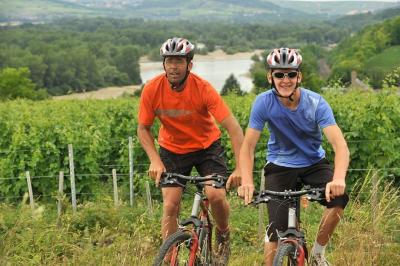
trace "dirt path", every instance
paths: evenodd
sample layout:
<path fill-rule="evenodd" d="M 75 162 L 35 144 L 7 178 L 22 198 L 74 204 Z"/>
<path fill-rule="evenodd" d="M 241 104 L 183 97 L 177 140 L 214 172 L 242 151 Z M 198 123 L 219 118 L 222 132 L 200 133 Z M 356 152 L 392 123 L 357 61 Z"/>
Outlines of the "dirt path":
<path fill-rule="evenodd" d="M 326 59 L 320 59 L 318 62 L 319 73 L 322 77 L 326 78 L 330 75 L 331 71 L 331 70 L 328 64 L 327 63 Z"/>
<path fill-rule="evenodd" d="M 53 97 L 53 99 L 59 100 L 68 99 L 114 99 L 120 97 L 125 93 L 132 94 L 135 90 L 140 89 L 140 85 L 131 85 L 133 86 L 115 87 L 110 87 L 99 89 L 99 90 L 82 93 L 75 93 L 67 95 Z"/>

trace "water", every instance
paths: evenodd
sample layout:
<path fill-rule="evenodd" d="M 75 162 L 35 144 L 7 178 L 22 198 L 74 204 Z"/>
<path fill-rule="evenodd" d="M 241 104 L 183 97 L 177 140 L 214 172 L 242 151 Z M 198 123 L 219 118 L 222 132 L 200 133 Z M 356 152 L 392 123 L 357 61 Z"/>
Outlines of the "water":
<path fill-rule="evenodd" d="M 250 77 L 249 71 L 253 61 L 250 59 L 203 59 L 198 61 L 194 60 L 193 65 L 192 72 L 207 80 L 219 91 L 221 90 L 227 78 L 233 73 L 240 85 L 242 90 L 249 91 L 252 89 L 252 81 Z M 142 82 L 145 82 L 157 75 L 164 72 L 162 66 L 162 62 L 140 62 Z"/>

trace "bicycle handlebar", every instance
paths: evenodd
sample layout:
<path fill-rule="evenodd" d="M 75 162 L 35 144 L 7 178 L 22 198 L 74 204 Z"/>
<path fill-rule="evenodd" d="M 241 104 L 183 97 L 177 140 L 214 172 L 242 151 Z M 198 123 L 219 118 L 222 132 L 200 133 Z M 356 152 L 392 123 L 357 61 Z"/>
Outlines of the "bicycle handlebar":
<path fill-rule="evenodd" d="M 175 173 L 168 173 L 164 172 L 161 176 L 160 184 L 165 185 L 176 184 L 182 187 L 183 187 L 185 186 L 180 181 L 184 180 L 194 184 L 197 184 L 205 186 L 205 185 L 209 185 L 216 188 L 224 188 L 226 183 L 228 179 L 227 177 L 216 174 L 214 174 L 207 176 L 203 177 L 199 176 L 187 176 Z M 211 183 L 207 183 L 207 181 L 215 181 Z"/>
<path fill-rule="evenodd" d="M 269 202 L 272 198 L 289 199 L 298 198 L 302 196 L 303 195 L 307 195 L 307 199 L 311 201 L 321 201 L 325 199 L 325 188 L 315 188 L 305 187 L 303 190 L 299 191 L 295 191 L 287 190 L 280 192 L 276 191 L 264 190 L 259 192 L 255 192 L 254 195 L 255 199 L 254 197 L 253 201 L 249 203 L 252 204 L 257 205 L 257 204 Z"/>

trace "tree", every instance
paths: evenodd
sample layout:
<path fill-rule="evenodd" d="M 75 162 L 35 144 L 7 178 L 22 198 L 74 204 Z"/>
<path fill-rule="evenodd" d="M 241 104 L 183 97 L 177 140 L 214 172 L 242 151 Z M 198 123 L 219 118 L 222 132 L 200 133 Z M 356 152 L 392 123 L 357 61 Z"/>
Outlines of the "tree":
<path fill-rule="evenodd" d="M 139 60 L 140 56 L 139 49 L 136 47 L 132 45 L 127 45 L 129 46 L 125 46 L 120 49 L 118 54 L 116 57 L 116 66 L 118 70 L 119 71 L 127 74 L 130 79 L 130 81 L 134 83 L 135 84 L 140 84 L 141 82 L 140 71 Z"/>
<path fill-rule="evenodd" d="M 37 100 L 46 98 L 47 94 L 44 89 L 36 90 L 36 85 L 29 79 L 30 73 L 28 68 L 24 67 L 25 68 L 5 68 L 0 71 L 0 99 L 3 100 L 21 98 L 25 98 Z"/>
<path fill-rule="evenodd" d="M 240 96 L 244 95 L 244 92 L 241 90 L 240 85 L 237 80 L 233 74 L 231 74 L 227 79 L 220 93 L 220 95 L 224 95 L 223 96 L 230 94 L 229 93 L 237 94 L 236 95 Z"/>

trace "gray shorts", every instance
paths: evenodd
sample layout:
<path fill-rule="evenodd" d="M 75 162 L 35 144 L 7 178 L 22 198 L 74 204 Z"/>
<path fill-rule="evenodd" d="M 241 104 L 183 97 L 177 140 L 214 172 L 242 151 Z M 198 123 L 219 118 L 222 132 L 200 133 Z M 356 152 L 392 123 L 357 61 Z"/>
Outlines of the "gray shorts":
<path fill-rule="evenodd" d="M 227 167 L 225 161 L 225 152 L 223 147 L 222 147 L 220 139 L 218 139 L 205 149 L 185 154 L 177 154 L 170 151 L 160 146 L 160 151 L 159 151 L 161 159 L 165 167 L 167 172 L 176 173 L 189 176 L 194 166 L 201 177 L 212 174 L 218 174 L 223 176 L 227 176 Z M 164 185 L 164 187 L 169 186 L 179 186 L 174 184 L 172 185 Z"/>

